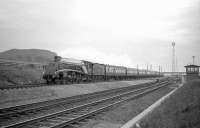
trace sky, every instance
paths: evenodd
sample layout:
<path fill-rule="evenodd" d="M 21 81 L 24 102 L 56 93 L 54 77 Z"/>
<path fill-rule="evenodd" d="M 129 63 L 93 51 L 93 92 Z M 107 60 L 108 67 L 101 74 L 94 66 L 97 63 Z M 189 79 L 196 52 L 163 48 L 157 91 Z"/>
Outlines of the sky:
<path fill-rule="evenodd" d="M 188 64 L 192 63 L 192 56 L 195 56 L 195 63 L 200 65 L 200 54 L 199 50 L 200 46 L 200 0 L 0 0 L 0 52 L 14 48 L 21 49 L 26 49 L 33 48 L 50 50 L 63 57 L 70 58 L 81 59 L 101 63 L 132 67 L 146 68 L 152 65 L 152 70 L 158 70 L 159 65 L 161 66 L 163 71 L 171 71 L 172 59 L 172 42 L 175 41 L 176 59 L 177 71 L 184 71 L 184 66 Z"/>

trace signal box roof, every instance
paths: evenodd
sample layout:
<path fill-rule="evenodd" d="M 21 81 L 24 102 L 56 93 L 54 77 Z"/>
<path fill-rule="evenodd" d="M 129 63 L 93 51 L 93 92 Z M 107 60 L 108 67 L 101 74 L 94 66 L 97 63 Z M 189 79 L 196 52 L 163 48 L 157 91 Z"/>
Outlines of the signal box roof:
<path fill-rule="evenodd" d="M 200 66 L 196 65 L 185 65 L 187 66 L 183 66 L 187 68 L 188 67 L 200 67 Z"/>

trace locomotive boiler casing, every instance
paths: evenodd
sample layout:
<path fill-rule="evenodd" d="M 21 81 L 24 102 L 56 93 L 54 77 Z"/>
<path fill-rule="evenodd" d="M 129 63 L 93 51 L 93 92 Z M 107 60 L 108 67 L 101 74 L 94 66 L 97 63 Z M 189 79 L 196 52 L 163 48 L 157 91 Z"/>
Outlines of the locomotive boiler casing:
<path fill-rule="evenodd" d="M 45 71 L 43 75 L 43 77 L 47 82 L 48 83 L 53 82 L 51 83 L 56 83 L 56 81 L 62 81 L 71 82 L 84 80 L 88 79 L 87 74 L 88 76 L 88 71 L 84 62 L 83 61 L 69 58 L 63 58 L 56 56 L 55 57 L 54 61 L 49 63 L 46 67 Z"/>

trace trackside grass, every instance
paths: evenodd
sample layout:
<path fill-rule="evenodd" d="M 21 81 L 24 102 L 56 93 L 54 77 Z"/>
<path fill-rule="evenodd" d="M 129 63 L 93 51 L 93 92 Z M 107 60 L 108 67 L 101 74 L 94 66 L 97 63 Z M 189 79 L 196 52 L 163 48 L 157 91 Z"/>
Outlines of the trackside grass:
<path fill-rule="evenodd" d="M 200 80 L 195 80 L 186 83 L 178 90 L 167 100 L 149 115 L 142 120 L 140 124 L 141 128 L 200 128 Z"/>
<path fill-rule="evenodd" d="M 42 78 L 42 70 L 35 66 L 35 65 L 28 64 L 26 65 L 18 65 L 4 66 L 0 66 L 0 86 L 10 86 L 18 84 L 27 84 L 38 83 L 45 82 Z"/>

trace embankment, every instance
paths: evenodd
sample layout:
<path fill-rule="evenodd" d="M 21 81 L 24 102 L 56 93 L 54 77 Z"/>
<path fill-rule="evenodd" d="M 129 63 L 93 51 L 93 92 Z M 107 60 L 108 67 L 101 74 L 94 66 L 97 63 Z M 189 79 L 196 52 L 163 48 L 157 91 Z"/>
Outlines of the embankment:
<path fill-rule="evenodd" d="M 144 118 L 140 124 L 142 128 L 199 128 L 200 126 L 200 80 L 194 80 L 196 81 L 191 81 L 186 83 L 178 90 L 165 102 L 155 110 L 151 114 Z"/>

